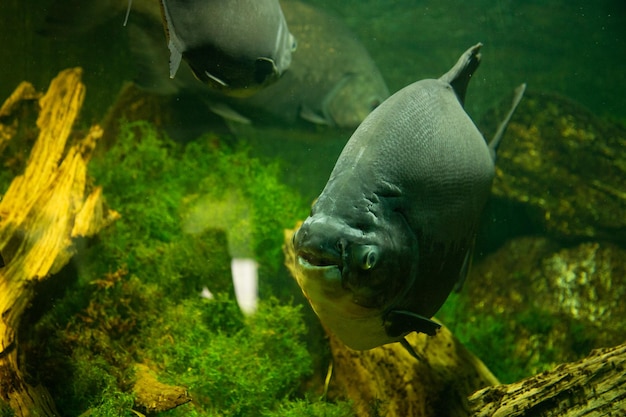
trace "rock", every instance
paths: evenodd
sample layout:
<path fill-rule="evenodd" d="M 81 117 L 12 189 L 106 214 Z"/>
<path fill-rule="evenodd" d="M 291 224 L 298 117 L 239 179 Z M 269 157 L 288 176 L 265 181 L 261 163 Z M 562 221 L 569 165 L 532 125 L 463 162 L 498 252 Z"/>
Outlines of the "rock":
<path fill-rule="evenodd" d="M 186 388 L 164 384 L 158 380 L 154 372 L 147 366 L 143 364 L 137 364 L 135 367 L 135 375 L 136 379 L 133 387 L 133 391 L 135 395 L 135 405 L 147 413 L 157 413 L 169 410 L 191 401 L 191 398 Z"/>
<path fill-rule="evenodd" d="M 615 215 L 626 212 L 626 128 L 599 118 L 578 104 L 557 95 L 530 91 L 525 96 L 517 110 L 499 149 L 493 191 L 495 197 L 521 204 L 536 229 L 562 239 L 573 240 L 584 238 L 606 239 L 618 242 L 626 242 L 626 216 Z M 501 119 L 495 111 L 485 116 L 484 120 L 493 121 Z M 496 126 L 488 126 L 483 131 L 492 133 Z"/>
<path fill-rule="evenodd" d="M 476 346 L 492 344 L 489 358 L 476 351 L 499 377 L 498 369 L 517 368 L 513 376 L 528 375 L 541 372 L 561 362 L 578 360 L 593 348 L 616 345 L 623 342 L 626 325 L 626 267 L 623 260 L 626 256 L 626 249 L 607 242 L 587 242 L 563 248 L 556 241 L 541 237 L 524 237 L 511 240 L 495 253 L 475 264 L 459 298 L 464 307 L 456 320 L 448 318 L 448 323 L 455 332 L 464 333 L 474 340 Z"/>

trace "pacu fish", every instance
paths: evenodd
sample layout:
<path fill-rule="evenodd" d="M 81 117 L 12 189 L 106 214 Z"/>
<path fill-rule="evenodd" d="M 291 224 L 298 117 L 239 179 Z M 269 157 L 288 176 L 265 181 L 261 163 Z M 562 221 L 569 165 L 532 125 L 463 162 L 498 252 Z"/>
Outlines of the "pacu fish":
<path fill-rule="evenodd" d="M 186 61 L 197 79 L 224 94 L 243 97 L 252 95 L 262 88 L 276 81 L 288 68 L 291 62 L 291 53 L 296 49 L 296 40 L 290 32 L 278 0 L 160 0 L 161 7 L 170 56 L 170 77 L 174 79 L 182 58 Z"/>
<path fill-rule="evenodd" d="M 372 110 L 389 96 L 388 88 L 377 66 L 364 46 L 340 19 L 312 6 L 296 0 L 283 0 L 280 4 L 290 31 L 297 40 L 297 50 L 292 54 L 290 67 L 277 81 L 248 97 L 235 96 L 214 83 L 217 88 L 212 88 L 196 79 L 188 65 L 181 65 L 176 72 L 166 64 L 171 60 L 173 64 L 177 59 L 171 57 L 163 33 L 162 11 L 157 0 L 133 0 L 126 30 L 133 59 L 130 63 L 136 70 L 135 83 L 146 91 L 162 95 L 194 94 L 207 103 L 210 110 L 228 120 L 245 123 L 262 124 L 284 123 L 293 124 L 303 121 L 354 129 Z M 128 7 L 128 0 L 95 0 L 88 2 L 80 0 L 55 0 L 43 31 L 54 36 L 82 34 L 111 19 L 118 19 L 121 25 Z M 207 39 L 208 29 L 202 29 L 200 34 L 182 32 L 176 35 L 187 41 L 202 36 Z M 232 86 L 236 84 L 216 72 L 210 74 Z M 205 7 L 210 7 L 216 0 L 208 0 Z M 171 9 L 174 0 L 166 0 Z M 287 48 L 283 48 L 283 56 L 287 56 Z M 214 24 L 213 20 L 208 20 L 205 25 Z M 278 63 L 276 68 L 281 69 L 283 64 Z"/>
<path fill-rule="evenodd" d="M 240 97 L 250 96 L 262 88 L 278 80 L 290 65 L 296 41 L 289 30 L 278 0 L 132 0 L 132 4 L 127 0 L 94 0 L 87 2 L 79 0 L 54 0 L 41 33 L 54 36 L 73 36 L 84 33 L 112 19 L 119 18 L 121 28 L 123 12 L 127 14 L 124 21 L 138 74 L 137 83 L 149 91 L 165 94 L 175 94 L 182 90 L 217 91 L 221 94 Z M 185 60 L 190 68 L 179 68 L 181 60 Z"/>
<path fill-rule="evenodd" d="M 340 19 L 313 6 L 296 0 L 283 0 L 281 4 L 290 29 L 298 41 L 298 50 L 294 54 L 290 68 L 279 81 L 247 99 L 226 101 L 227 105 L 241 115 L 253 122 L 264 119 L 269 115 L 284 122 L 293 123 L 304 120 L 311 123 L 335 126 L 346 128 L 356 128 L 368 114 L 389 96 L 388 88 L 376 64 L 364 46 Z"/>
<path fill-rule="evenodd" d="M 414 331 L 434 335 L 440 325 L 430 319 L 441 306 L 456 284 L 463 281 L 468 271 L 480 217 L 489 195 L 494 174 L 495 152 L 507 125 L 524 92 L 525 84 L 518 88 L 510 111 L 489 145 L 463 108 L 467 86 L 481 59 L 480 43 L 467 50 L 450 70 L 438 79 L 421 80 L 402 89 L 385 101 L 361 123 L 343 149 L 324 189 L 312 208 L 311 213 L 294 235 L 293 242 L 296 255 L 296 279 L 321 321 L 349 347 L 362 350 L 393 342 L 407 343 L 403 337 Z"/>

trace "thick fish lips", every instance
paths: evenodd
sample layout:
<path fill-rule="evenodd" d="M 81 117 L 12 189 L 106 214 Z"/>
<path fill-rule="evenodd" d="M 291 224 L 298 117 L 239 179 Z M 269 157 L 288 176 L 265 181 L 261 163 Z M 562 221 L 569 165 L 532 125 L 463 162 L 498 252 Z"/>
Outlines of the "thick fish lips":
<path fill-rule="evenodd" d="M 344 237 L 338 237 L 337 230 L 343 226 L 328 218 L 309 218 L 295 234 L 293 242 L 297 257 L 296 264 L 296 280 L 322 323 L 335 333 L 347 346 L 359 350 L 370 349 L 384 343 L 390 343 L 398 339 L 387 334 L 384 326 L 378 291 L 363 282 L 363 274 L 373 270 L 381 261 L 381 252 L 377 245 L 357 243 Z"/>
<path fill-rule="evenodd" d="M 323 217 L 319 219 L 313 218 L 307 220 L 294 236 L 294 247 L 300 264 L 308 268 L 337 269 L 341 278 L 341 284 L 344 290 L 349 291 L 353 294 L 353 302 L 363 307 L 370 308 L 378 307 L 372 298 L 372 291 L 362 281 L 362 273 L 373 269 L 379 262 L 381 253 L 377 245 L 365 243 L 356 243 L 354 238 L 347 236 L 340 236 L 337 230 L 348 229 L 345 225 L 337 224 L 329 218 Z"/>

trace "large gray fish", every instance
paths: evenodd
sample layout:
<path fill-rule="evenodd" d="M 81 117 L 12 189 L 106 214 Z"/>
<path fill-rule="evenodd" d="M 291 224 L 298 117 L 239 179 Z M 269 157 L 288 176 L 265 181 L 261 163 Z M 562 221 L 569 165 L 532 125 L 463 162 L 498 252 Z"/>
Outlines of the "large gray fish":
<path fill-rule="evenodd" d="M 194 23 L 194 31 L 187 25 L 176 25 L 173 19 L 169 33 L 171 42 L 164 42 L 162 13 L 158 0 L 133 0 L 128 25 L 128 35 L 137 75 L 135 82 L 145 90 L 162 95 L 175 95 L 185 92 L 191 92 L 203 98 L 213 112 L 227 119 L 245 123 L 279 122 L 292 124 L 302 121 L 354 129 L 372 110 L 389 96 L 388 89 L 378 68 L 365 48 L 342 21 L 314 7 L 296 0 L 282 0 L 281 5 L 290 30 L 297 40 L 297 51 L 293 53 L 289 69 L 274 83 L 267 86 L 250 97 L 234 97 L 218 80 L 230 85 L 231 91 L 238 84 L 229 79 L 227 74 L 205 68 L 202 56 L 188 61 L 200 78 L 206 70 L 213 78 L 212 89 L 197 80 L 187 66 L 176 67 L 179 53 L 190 46 L 176 46 L 172 33 L 190 45 L 211 41 L 210 31 L 215 22 L 210 18 L 204 26 Z M 95 0 L 88 2 L 80 0 L 58 0 L 48 17 L 46 32 L 55 34 L 82 33 L 116 16 L 122 21 L 122 14 L 128 5 L 127 0 Z M 277 62 L 284 62 L 290 51 L 285 44 L 280 42 L 283 60 L 277 58 Z M 208 9 L 220 1 L 205 0 L 200 7 Z M 227 27 L 224 33 L 230 36 L 246 34 Z M 162 0 L 171 9 L 174 4 L 181 5 L 183 0 Z M 256 64 L 256 54 L 248 53 L 247 57 Z M 270 4 L 265 0 L 259 0 L 258 4 Z M 195 4 L 201 0 L 186 0 Z M 173 57 L 168 50 L 168 43 L 173 52 Z M 244 2 L 231 0 L 235 5 Z M 279 70 L 285 64 L 276 64 Z"/>
<path fill-rule="evenodd" d="M 291 54 L 297 45 L 295 39 L 290 33 L 278 0 L 160 0 L 170 53 L 170 77 L 174 78 L 182 58 L 188 63 L 195 76 L 204 83 L 224 94 L 243 97 L 250 96 L 262 88 L 278 80 L 291 64 Z"/>
<path fill-rule="evenodd" d="M 56 0 L 48 16 L 42 32 L 54 35 L 72 35 L 83 33 L 121 14 L 126 8 L 130 43 L 139 73 L 138 84 L 154 92 L 172 94 L 184 90 L 208 90 L 218 91 L 222 94 L 240 97 L 250 96 L 262 88 L 278 80 L 289 67 L 296 43 L 288 28 L 278 0 L 133 0 L 132 4 L 127 0 Z M 183 58 L 191 68 L 178 69 Z"/>
<path fill-rule="evenodd" d="M 270 115 L 284 122 L 294 123 L 301 119 L 314 123 L 350 128 L 355 128 L 369 113 L 389 96 L 388 88 L 378 68 L 368 52 L 341 20 L 305 3 L 293 0 L 283 0 L 281 4 L 290 29 L 298 41 L 298 50 L 294 54 L 290 68 L 279 81 L 249 99 L 228 101 L 229 107 L 245 118 L 255 121 Z M 226 111 L 223 116 L 230 117 Z"/>
<path fill-rule="evenodd" d="M 495 151 L 509 121 L 523 94 L 524 84 L 517 89 L 513 106 L 488 146 L 485 140 L 463 108 L 467 84 L 479 64 L 481 43 L 464 52 L 453 68 L 438 79 L 421 80 L 398 91 L 368 116 L 353 134 L 341 154 L 326 186 L 312 208 L 311 214 L 295 234 L 293 241 L 296 254 L 296 279 L 321 321 L 349 347 L 362 350 L 393 342 L 401 342 L 407 346 L 404 336 L 413 331 L 434 335 L 440 325 L 430 319 L 441 306 L 453 288 L 464 279 L 468 271 L 479 219 L 489 195 L 494 172 Z"/>

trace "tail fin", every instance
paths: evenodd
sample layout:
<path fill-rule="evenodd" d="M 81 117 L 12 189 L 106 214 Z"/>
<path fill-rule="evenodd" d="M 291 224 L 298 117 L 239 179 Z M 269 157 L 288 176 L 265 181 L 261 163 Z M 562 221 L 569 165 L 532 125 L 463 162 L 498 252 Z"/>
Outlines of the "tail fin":
<path fill-rule="evenodd" d="M 518 86 L 515 90 L 514 95 L 511 107 L 509 111 L 504 119 L 499 125 L 497 130 L 489 144 L 489 150 L 493 161 L 495 162 L 496 158 L 496 151 L 509 123 L 511 118 L 520 102 L 524 94 L 526 87 L 525 83 Z"/>

